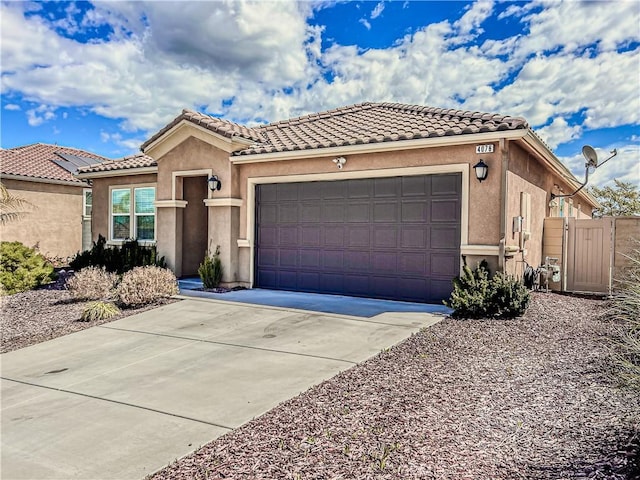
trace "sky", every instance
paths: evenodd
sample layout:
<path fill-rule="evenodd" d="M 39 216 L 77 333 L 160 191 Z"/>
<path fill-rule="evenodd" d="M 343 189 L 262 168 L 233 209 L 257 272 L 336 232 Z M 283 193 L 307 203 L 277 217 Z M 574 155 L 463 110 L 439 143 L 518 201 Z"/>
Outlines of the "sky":
<path fill-rule="evenodd" d="M 640 1 L 475 1 L 471 2 L 443 1 L 210 1 L 6 2 L 1 5 L 1 147 L 6 148 L 39 142 L 82 148 L 114 159 L 135 153 L 146 139 L 188 108 L 251 126 L 366 101 L 415 104 L 522 116 L 581 181 L 585 175 L 585 161 L 580 152 L 584 144 L 593 145 L 602 161 L 616 148 L 618 155 L 589 175 L 590 185 L 611 185 L 614 179 L 640 184 Z"/>

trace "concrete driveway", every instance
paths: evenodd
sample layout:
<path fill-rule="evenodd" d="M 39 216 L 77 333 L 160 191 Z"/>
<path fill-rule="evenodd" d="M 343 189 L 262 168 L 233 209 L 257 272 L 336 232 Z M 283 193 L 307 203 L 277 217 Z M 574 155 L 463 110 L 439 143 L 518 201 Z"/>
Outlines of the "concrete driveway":
<path fill-rule="evenodd" d="M 267 411 L 282 402 L 395 344 L 422 328 L 438 321 L 441 317 L 427 313 L 385 313 L 372 318 L 363 318 L 208 300 L 190 299 L 2 355 L 1 479 L 139 479 Z"/>

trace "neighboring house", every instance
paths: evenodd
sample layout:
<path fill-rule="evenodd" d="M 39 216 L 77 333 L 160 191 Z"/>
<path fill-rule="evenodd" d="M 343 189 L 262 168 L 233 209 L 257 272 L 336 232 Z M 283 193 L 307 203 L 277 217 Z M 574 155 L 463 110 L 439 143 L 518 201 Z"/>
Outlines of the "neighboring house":
<path fill-rule="evenodd" d="M 91 246 L 91 219 L 92 195 L 89 183 L 72 176 L 78 167 L 98 164 L 108 159 L 93 153 L 73 148 L 37 143 L 30 145 L 0 150 L 0 180 L 11 194 L 27 201 L 31 204 L 26 215 L 18 221 L 8 222 L 0 228 L 0 238 L 4 241 L 19 241 L 28 246 L 38 245 L 41 252 L 50 257 L 66 258 L 81 250 Z"/>
<path fill-rule="evenodd" d="M 484 258 L 492 268 L 520 274 L 526 263 L 537 267 L 542 261 L 543 218 L 559 214 L 589 217 L 597 201 L 583 190 L 570 202 L 551 199 L 551 194 L 572 193 L 578 186 L 577 180 L 521 118 L 391 103 L 364 103 L 252 128 L 187 110 L 142 145 L 143 155 L 80 169 L 78 178 L 92 180 L 94 191 L 93 235 L 104 234 L 114 245 L 131 236 L 154 243 L 178 276 L 194 275 L 206 252 L 219 245 L 226 284 L 431 302 L 447 298 L 464 259 L 472 266 Z M 485 181 L 478 181 L 474 168 L 482 159 L 489 171 Z"/>

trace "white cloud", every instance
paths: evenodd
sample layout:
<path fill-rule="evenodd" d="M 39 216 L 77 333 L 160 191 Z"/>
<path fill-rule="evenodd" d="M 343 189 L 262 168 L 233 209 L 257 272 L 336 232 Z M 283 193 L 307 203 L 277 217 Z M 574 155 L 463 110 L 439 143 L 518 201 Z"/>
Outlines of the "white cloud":
<path fill-rule="evenodd" d="M 17 111 L 21 110 L 21 109 L 20 105 L 14 104 L 6 104 L 4 108 L 4 109 L 12 111 Z"/>
<path fill-rule="evenodd" d="M 37 107 L 27 110 L 26 112 L 28 124 L 33 127 L 38 126 L 52 119 L 56 118 L 55 111 L 56 109 L 53 107 L 45 105 L 41 105 Z"/>
<path fill-rule="evenodd" d="M 580 137 L 583 129 L 578 125 L 570 126 L 563 117 L 556 117 L 551 124 L 536 130 L 536 133 L 549 145 L 551 149 L 555 149 L 559 143 L 563 143 Z"/>
<path fill-rule="evenodd" d="M 380 16 L 385 8 L 384 2 L 380 1 L 371 12 L 370 17 L 372 20 L 375 19 Z"/>
<path fill-rule="evenodd" d="M 371 25 L 367 19 L 363 18 L 361 18 L 360 20 L 359 18 L 359 23 L 361 23 L 367 30 L 371 30 Z"/>

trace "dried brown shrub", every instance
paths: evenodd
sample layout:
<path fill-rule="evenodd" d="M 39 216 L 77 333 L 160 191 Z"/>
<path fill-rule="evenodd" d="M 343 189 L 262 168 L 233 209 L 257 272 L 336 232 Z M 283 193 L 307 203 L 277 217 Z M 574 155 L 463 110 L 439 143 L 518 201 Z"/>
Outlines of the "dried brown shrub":
<path fill-rule="evenodd" d="M 107 300 L 113 297 L 117 280 L 117 275 L 107 272 L 104 268 L 94 267 L 87 267 L 75 273 L 75 275 L 67 281 L 67 288 L 72 298 L 79 301 L 90 300 Z"/>
<path fill-rule="evenodd" d="M 117 288 L 117 297 L 119 302 L 126 307 L 148 304 L 156 301 L 164 297 L 169 297 L 178 293 L 177 281 L 175 275 L 168 269 L 152 266 L 146 266 L 144 267 L 137 267 L 130 271 L 124 274 L 121 282 Z"/>

